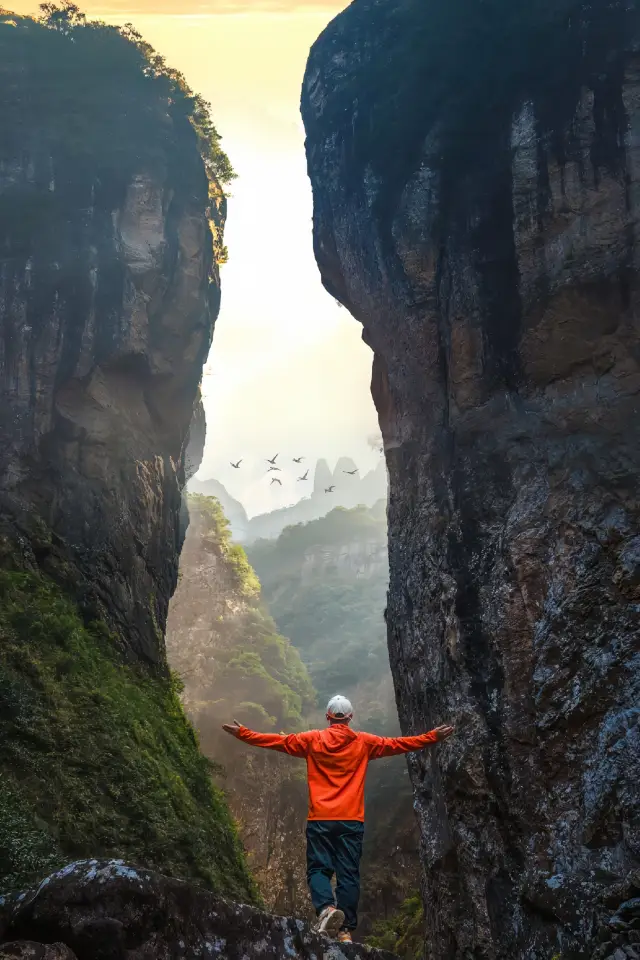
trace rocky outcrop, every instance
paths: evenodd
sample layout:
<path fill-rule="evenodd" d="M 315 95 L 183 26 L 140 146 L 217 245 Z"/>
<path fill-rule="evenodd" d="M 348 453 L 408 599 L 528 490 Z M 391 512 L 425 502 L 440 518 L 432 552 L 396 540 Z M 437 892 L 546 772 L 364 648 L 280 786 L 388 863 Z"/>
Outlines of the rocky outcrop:
<path fill-rule="evenodd" d="M 424 865 L 428 960 L 589 957 L 609 888 L 624 883 L 640 859 L 640 665 L 638 660 L 640 409 L 638 234 L 640 222 L 640 68 L 636 3 L 544 4 L 378 3 L 357 0 L 327 28 L 312 49 L 302 94 L 309 170 L 314 192 L 314 243 L 324 285 L 363 323 L 363 336 L 374 352 L 372 390 L 378 410 L 390 476 L 388 641 L 402 728 L 412 733 L 451 719 L 458 734 L 443 750 L 410 760 Z M 630 946 L 629 926 L 619 942 L 604 938 L 611 952 Z"/>
<path fill-rule="evenodd" d="M 225 516 L 229 523 L 232 536 L 235 541 L 241 543 L 246 541 L 249 521 L 245 508 L 239 501 L 232 497 L 221 482 L 211 478 L 206 480 L 192 479 L 188 486 L 189 492 L 203 495 L 208 497 L 213 496 L 219 501 Z"/>
<path fill-rule="evenodd" d="M 87 105 L 79 100 L 77 90 L 66 100 L 55 71 L 56 58 L 65 59 L 71 77 L 74 63 L 60 34 L 20 19 L 0 23 L 3 138 L 0 144 L 0 408 L 0 504 L 5 552 L 16 554 L 16 561 L 42 569 L 72 586 L 88 616 L 105 618 L 135 656 L 163 665 L 161 636 L 176 579 L 180 542 L 178 522 L 186 440 L 219 301 L 218 281 L 209 216 L 221 227 L 225 209 L 211 204 L 209 183 L 189 119 L 170 114 L 157 93 L 146 104 L 131 81 L 129 117 L 133 130 L 114 159 L 97 137 L 118 136 L 117 90 L 102 108 L 101 129 L 93 130 L 94 117 L 82 113 L 97 108 L 99 78 L 86 73 Z M 86 124 L 85 143 L 72 142 L 69 117 L 61 112 L 61 102 L 80 129 Z M 137 150 L 135 123 L 152 142 Z M 46 90 L 45 101 L 30 96 L 31 86 Z M 156 131 L 144 127 L 155 110 Z M 99 54 L 108 59 L 107 39 Z"/>
<path fill-rule="evenodd" d="M 14 946 L 0 946 L 0 957 L 40 960 L 65 960 L 74 956 L 79 960 L 207 960 L 218 957 L 222 960 L 282 960 L 286 957 L 297 960 L 393 960 L 391 954 L 357 945 L 341 946 L 316 935 L 303 922 L 268 915 L 250 907 L 231 903 L 184 883 L 126 865 L 121 861 L 90 860 L 73 863 L 42 881 L 38 887 L 0 906 L 0 940 L 14 939 Z M 33 944 L 33 953 L 15 943 L 19 937 L 53 944 L 43 952 L 38 952 L 38 942 Z"/>
<path fill-rule="evenodd" d="M 310 583 L 318 574 L 331 573 L 343 573 L 358 579 L 376 576 L 385 577 L 388 569 L 386 536 L 382 541 L 372 537 L 339 545 L 311 546 L 305 553 L 300 571 L 301 581 Z"/>
<path fill-rule="evenodd" d="M 75 954 L 67 947 L 61 943 L 47 944 L 38 943 L 31 941 L 15 941 L 0 946 L 0 960 L 77 960 Z"/>

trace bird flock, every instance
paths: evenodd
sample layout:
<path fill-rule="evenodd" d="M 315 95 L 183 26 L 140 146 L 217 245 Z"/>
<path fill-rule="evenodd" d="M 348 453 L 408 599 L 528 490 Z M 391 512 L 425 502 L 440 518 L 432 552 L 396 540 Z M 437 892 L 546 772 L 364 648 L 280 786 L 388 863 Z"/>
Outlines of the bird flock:
<path fill-rule="evenodd" d="M 283 471 L 276 463 L 280 453 L 278 453 L 271 458 L 265 458 L 265 462 L 269 464 L 266 472 L 265 477 L 269 477 L 272 473 Z M 243 459 L 241 458 L 236 462 L 230 461 L 231 467 L 237 470 L 240 469 Z M 297 478 L 297 482 L 303 482 L 308 480 L 309 472 L 308 468 L 303 475 Z M 343 473 L 350 476 L 355 476 L 358 472 L 358 467 L 353 470 L 343 470 Z M 305 457 L 301 456 L 292 458 L 292 462 L 297 465 L 301 464 Z M 271 477 L 270 485 L 277 484 L 282 486 L 282 481 L 277 477 Z M 333 493 L 336 488 L 335 483 L 326 488 L 324 492 L 327 494 Z"/>

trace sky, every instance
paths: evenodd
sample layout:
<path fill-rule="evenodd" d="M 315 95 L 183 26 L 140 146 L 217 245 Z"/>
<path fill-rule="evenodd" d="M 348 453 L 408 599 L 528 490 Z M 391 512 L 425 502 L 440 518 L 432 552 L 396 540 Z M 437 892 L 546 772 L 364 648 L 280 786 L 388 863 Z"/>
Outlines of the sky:
<path fill-rule="evenodd" d="M 208 425 L 207 444 L 199 478 L 217 477 L 252 515 L 289 504 L 301 495 L 295 472 L 283 470 L 283 486 L 255 483 L 260 464 L 277 452 L 284 466 L 295 456 L 305 456 L 310 463 L 323 456 L 332 464 L 340 455 L 352 456 L 363 472 L 378 462 L 366 439 L 379 431 L 370 392 L 371 351 L 361 342 L 361 326 L 323 290 L 312 250 L 312 202 L 304 152 L 304 133 L 299 114 L 300 88 L 309 47 L 344 3 L 285 0 L 188 0 L 94 0 L 79 4 L 86 13 L 114 23 L 132 22 L 144 36 L 212 104 L 212 117 L 239 178 L 231 183 L 226 237 L 230 260 L 222 269 L 222 306 L 203 380 L 203 393 Z M 28 1 L 4 2 L 18 13 L 34 13 L 38 7 Z M 238 471 L 229 465 L 240 458 L 244 461 Z"/>

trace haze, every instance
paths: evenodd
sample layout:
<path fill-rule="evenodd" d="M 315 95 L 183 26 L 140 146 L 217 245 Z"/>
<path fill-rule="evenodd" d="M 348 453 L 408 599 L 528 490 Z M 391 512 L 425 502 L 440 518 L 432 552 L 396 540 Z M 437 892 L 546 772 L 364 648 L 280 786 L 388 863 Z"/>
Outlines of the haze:
<path fill-rule="evenodd" d="M 239 177 L 232 183 L 226 239 L 231 259 L 222 271 L 222 306 L 203 383 L 209 437 L 199 478 L 217 477 L 252 515 L 298 500 L 304 485 L 296 483 L 297 469 L 281 487 L 260 481 L 263 458 L 280 451 L 282 461 L 304 454 L 311 466 L 319 456 L 333 462 L 341 455 L 353 456 L 363 472 L 377 460 L 366 440 L 378 428 L 369 390 L 371 353 L 361 340 L 361 327 L 322 288 L 312 249 L 312 204 L 304 152 L 304 135 L 299 113 L 300 86 L 310 45 L 342 5 L 263 1 L 238 3 L 220 1 L 182 5 L 163 0 L 141 3 L 118 0 L 109 4 L 79 4 L 86 13 L 116 23 L 132 22 L 172 65 L 183 71 L 191 86 L 211 101 L 214 120 Z M 35 4 L 7 4 L 22 13 L 36 12 Z M 241 470 L 232 470 L 230 460 L 244 459 Z"/>

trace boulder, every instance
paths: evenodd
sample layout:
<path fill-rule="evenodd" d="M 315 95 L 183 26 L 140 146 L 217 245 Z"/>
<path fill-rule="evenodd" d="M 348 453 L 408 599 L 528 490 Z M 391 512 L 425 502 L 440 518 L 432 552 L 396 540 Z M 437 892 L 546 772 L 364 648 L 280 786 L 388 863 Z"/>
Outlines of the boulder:
<path fill-rule="evenodd" d="M 15 950 L 5 956 L 38 960 L 70 960 L 75 956 L 79 960 L 201 960 L 254 960 L 322 960 L 394 960 L 391 954 L 357 944 L 343 946 L 319 936 L 300 920 L 272 916 L 246 905 L 229 902 L 193 885 L 128 865 L 121 860 L 77 860 L 42 881 L 35 889 L 0 900 L 0 938 L 10 942 L 0 950 Z M 55 941 L 55 946 L 41 947 L 37 941 Z M 35 952 L 29 955 L 29 939 Z"/>

